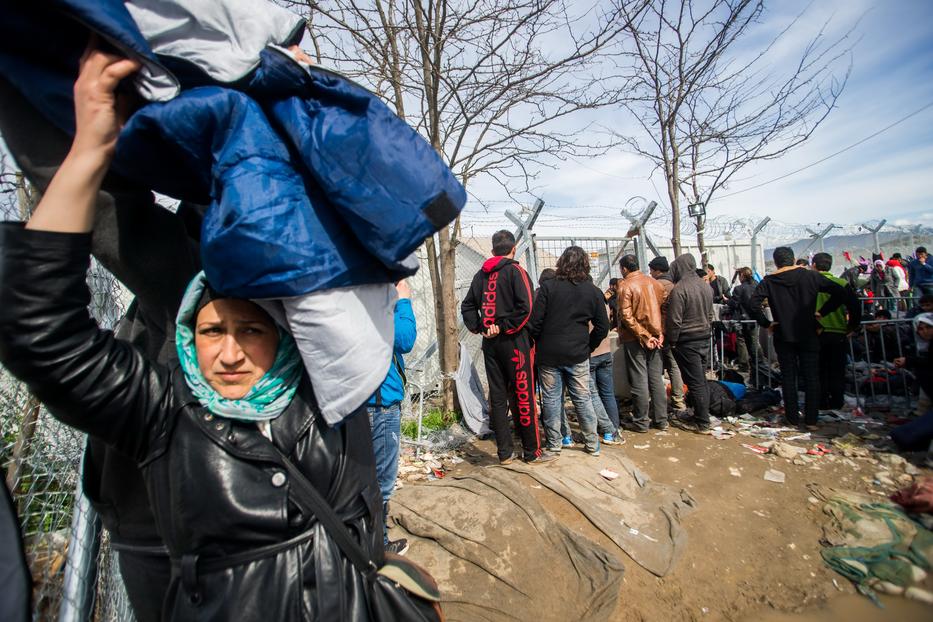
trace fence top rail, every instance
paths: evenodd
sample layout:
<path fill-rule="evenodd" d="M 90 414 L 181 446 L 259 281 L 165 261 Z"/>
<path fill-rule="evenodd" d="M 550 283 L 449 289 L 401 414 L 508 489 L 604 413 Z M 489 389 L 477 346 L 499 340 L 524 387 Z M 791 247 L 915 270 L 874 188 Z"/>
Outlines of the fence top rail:
<path fill-rule="evenodd" d="M 569 240 L 580 241 L 595 241 L 600 242 L 604 241 L 617 242 L 621 242 L 632 241 L 634 238 L 616 236 L 600 236 L 602 237 L 568 235 L 560 236 L 544 236 L 533 234 L 536 241 L 565 241 Z"/>
<path fill-rule="evenodd" d="M 863 320 L 860 325 L 881 324 L 891 324 L 898 323 L 913 322 L 915 318 L 894 318 L 896 319 L 884 320 Z"/>
<path fill-rule="evenodd" d="M 893 324 L 898 323 L 913 322 L 915 318 L 896 318 L 888 320 L 862 320 L 860 325 L 879 324 Z M 743 323 L 758 323 L 758 321 L 753 319 L 735 319 L 733 320 L 719 320 L 720 322 Z"/>

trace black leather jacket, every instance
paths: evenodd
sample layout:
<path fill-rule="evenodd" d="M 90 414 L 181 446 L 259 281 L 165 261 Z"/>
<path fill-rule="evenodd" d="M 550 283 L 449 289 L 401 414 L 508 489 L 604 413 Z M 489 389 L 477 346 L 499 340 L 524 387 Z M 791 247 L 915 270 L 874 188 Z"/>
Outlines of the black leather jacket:
<path fill-rule="evenodd" d="M 136 460 L 142 470 L 160 533 L 172 557 L 173 573 L 164 608 L 166 618 L 176 620 L 368 620 L 369 616 L 363 579 L 313 517 L 304 516 L 289 498 L 289 481 L 277 452 L 254 424 L 214 417 L 192 397 L 180 372 L 152 363 L 136 348 L 99 329 L 86 311 L 91 298 L 85 281 L 91 236 L 30 231 L 15 222 L 0 226 L 0 362 L 25 383 L 55 417 L 103 441 Z M 376 482 L 368 419 L 363 409 L 335 427 L 328 427 L 320 417 L 307 376 L 289 407 L 271 424 L 273 443 L 307 475 L 379 564 L 382 556 L 381 497 Z"/>

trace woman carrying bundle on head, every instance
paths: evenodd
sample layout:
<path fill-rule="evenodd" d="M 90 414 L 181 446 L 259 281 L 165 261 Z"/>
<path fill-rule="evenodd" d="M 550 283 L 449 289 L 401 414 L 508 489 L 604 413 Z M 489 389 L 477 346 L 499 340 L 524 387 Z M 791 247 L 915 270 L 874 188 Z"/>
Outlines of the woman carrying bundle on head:
<path fill-rule="evenodd" d="M 86 281 L 96 197 L 111 161 L 125 116 L 117 85 L 139 68 L 138 63 L 90 48 L 81 60 L 75 91 L 76 134 L 70 151 L 29 222 L 0 224 L 0 361 L 44 403 L 52 415 L 131 456 L 141 467 L 159 531 L 172 559 L 172 577 L 163 607 L 163 620 L 438 620 L 436 586 L 412 563 L 384 555 L 379 492 L 367 416 L 363 407 L 335 427 L 325 424 L 292 337 L 253 301 L 226 297 L 212 289 L 202 274 L 192 280 L 179 311 L 176 331 L 179 365 L 171 369 L 148 359 L 139 349 L 100 329 L 87 313 L 90 296 Z"/>

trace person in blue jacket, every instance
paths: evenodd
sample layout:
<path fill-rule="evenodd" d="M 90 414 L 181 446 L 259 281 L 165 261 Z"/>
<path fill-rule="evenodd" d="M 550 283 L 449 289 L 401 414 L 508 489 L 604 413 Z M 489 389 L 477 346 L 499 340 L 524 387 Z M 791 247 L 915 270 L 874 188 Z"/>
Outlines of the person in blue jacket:
<path fill-rule="evenodd" d="M 394 308 L 394 340 L 392 361 L 386 378 L 367 403 L 367 410 L 369 414 L 377 476 L 383 500 L 384 539 L 387 551 L 403 555 L 408 549 L 407 539 L 388 541 L 387 520 L 388 502 L 394 489 L 397 478 L 401 431 L 400 427 L 401 407 L 405 392 L 405 366 L 403 356 L 413 349 L 417 335 L 416 321 L 411 303 L 411 290 L 405 279 L 395 284 L 399 297 Z"/>

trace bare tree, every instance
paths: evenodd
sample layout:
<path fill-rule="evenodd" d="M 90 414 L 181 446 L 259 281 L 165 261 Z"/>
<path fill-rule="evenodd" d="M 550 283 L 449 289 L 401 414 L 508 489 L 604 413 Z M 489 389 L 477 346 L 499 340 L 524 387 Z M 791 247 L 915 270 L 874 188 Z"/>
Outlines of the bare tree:
<path fill-rule="evenodd" d="M 588 9 L 578 15 L 572 13 L 563 0 L 479 0 L 475 2 L 449 2 L 442 0 L 310 0 L 287 3 L 306 12 L 308 28 L 319 62 L 336 67 L 367 84 L 394 107 L 396 113 L 417 128 L 438 151 L 467 188 L 473 179 L 485 175 L 495 180 L 511 194 L 529 190 L 537 171 L 554 164 L 555 159 L 603 153 L 613 141 L 588 142 L 580 128 L 567 129 L 560 121 L 581 111 L 619 103 L 622 91 L 605 80 L 602 57 L 623 31 L 619 10 Z M 442 371 L 449 375 L 458 365 L 458 332 L 455 259 L 459 220 L 425 242 L 434 295 L 437 336 Z M 445 380 L 445 409 L 455 408 L 452 381 Z"/>
<path fill-rule="evenodd" d="M 764 0 L 652 0 L 646 5 L 634 8 L 621 4 L 631 47 L 626 53 L 631 80 L 631 98 L 623 103 L 643 130 L 640 136 L 623 137 L 630 149 L 650 160 L 663 172 L 672 212 L 672 244 L 675 254 L 680 254 L 681 198 L 708 205 L 717 191 L 725 187 L 738 171 L 754 162 L 777 158 L 805 142 L 833 109 L 845 85 L 851 65 L 841 68 L 851 49 L 847 44 L 852 31 L 830 41 L 826 35 L 827 22 L 807 43 L 790 64 L 776 59 L 776 50 L 800 24 L 803 12 L 763 45 L 752 51 L 743 48 L 765 13 Z M 705 257 L 702 217 L 697 224 L 698 245 Z"/>

